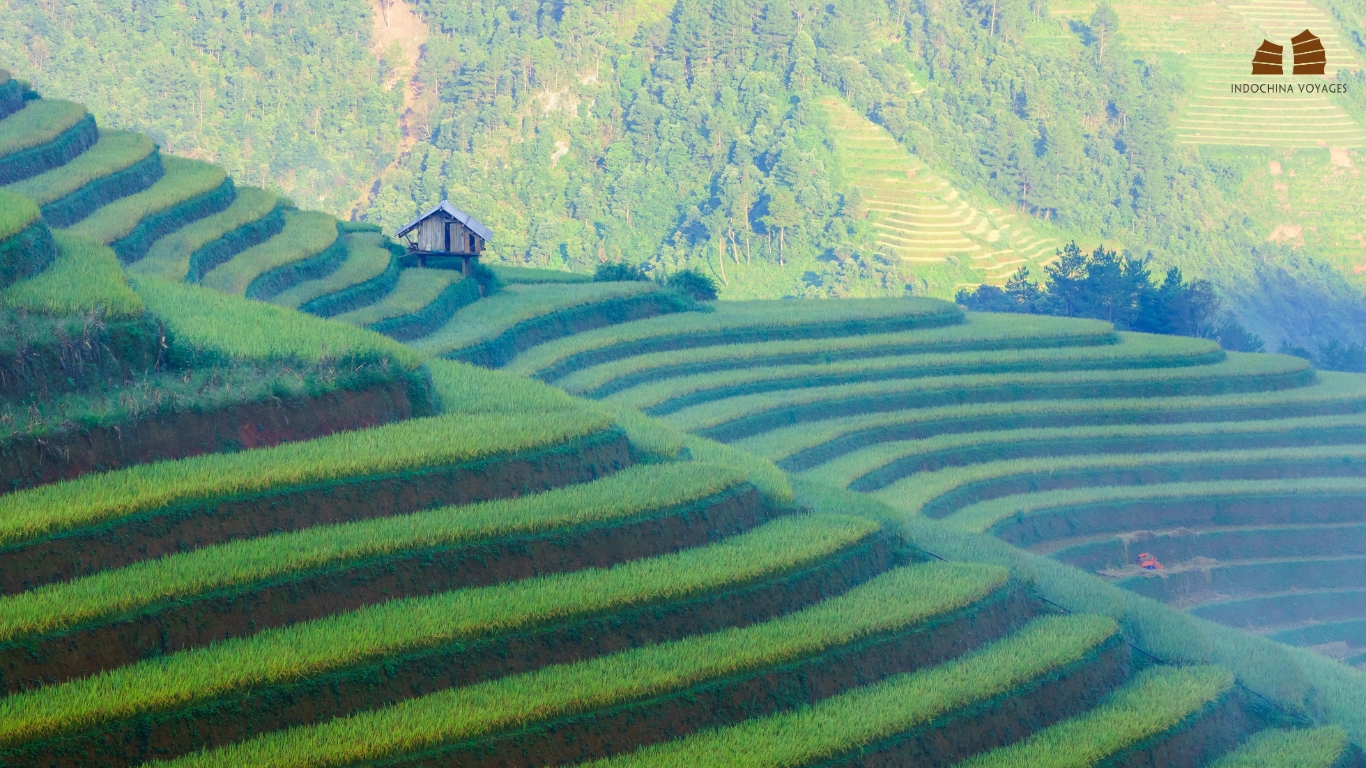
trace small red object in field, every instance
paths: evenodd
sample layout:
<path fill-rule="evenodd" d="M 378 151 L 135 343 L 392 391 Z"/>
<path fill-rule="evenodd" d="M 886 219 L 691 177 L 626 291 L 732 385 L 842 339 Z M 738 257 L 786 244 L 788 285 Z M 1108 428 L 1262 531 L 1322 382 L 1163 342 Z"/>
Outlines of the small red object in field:
<path fill-rule="evenodd" d="M 1138 557 L 1138 561 L 1141 568 L 1148 570 L 1162 569 L 1163 567 L 1150 553 L 1140 553 Z"/>

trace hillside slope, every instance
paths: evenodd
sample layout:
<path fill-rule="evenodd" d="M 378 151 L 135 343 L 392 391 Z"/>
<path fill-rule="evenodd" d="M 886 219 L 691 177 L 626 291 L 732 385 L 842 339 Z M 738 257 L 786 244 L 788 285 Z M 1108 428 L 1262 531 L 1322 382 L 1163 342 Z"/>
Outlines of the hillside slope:
<path fill-rule="evenodd" d="M 241 366 L 348 371 L 365 361 L 392 377 L 387 400 L 413 404 L 380 424 L 354 423 L 355 404 L 330 393 L 296 405 L 293 417 L 330 422 L 321 433 L 206 446 L 188 457 L 126 456 L 118 468 L 88 466 L 59 482 L 0 492 L 0 761 L 71 766 L 461 764 L 813 765 L 856 760 L 1005 765 L 1077 755 L 1140 761 L 1177 754 L 1194 767 L 1226 755 L 1287 753 L 1284 743 L 1315 744 L 1317 765 L 1359 765 L 1361 754 L 1338 727 L 1316 728 L 1302 715 L 1277 710 L 1239 688 L 1230 669 L 1194 659 L 1160 665 L 1124 641 L 1132 617 L 1058 611 L 1026 569 L 932 554 L 913 542 L 924 536 L 886 507 L 803 491 L 804 508 L 787 477 L 770 462 L 641 416 L 653 376 L 595 403 L 520 376 L 426 356 L 375 333 L 211 289 L 143 275 L 126 285 L 115 252 L 58 232 L 61 251 L 45 264 L 30 259 L 4 295 L 51 323 L 78 313 L 121 313 L 175 341 L 169 357 Z M 725 365 L 770 345 L 848 347 L 860 370 L 886 370 L 880 350 L 904 370 L 1094 369 L 1096 383 L 1296 393 L 1313 375 L 1300 364 L 1272 357 L 1229 359 L 1198 340 L 1161 349 L 1090 323 L 994 323 L 933 299 L 800 303 L 752 302 L 617 324 L 543 344 L 510 340 L 518 365 L 615 386 L 593 370 L 648 359 L 631 351 L 672 349 L 713 358 L 712 368 L 783 382 L 784 368 Z M 125 415 L 120 428 L 217 417 L 245 438 L 258 418 L 185 391 L 170 416 Z M 1360 731 L 1339 709 L 1361 703 L 1324 684 L 1353 680 L 1347 668 L 1318 679 L 1320 718 Z M 27 220 L 12 224 L 0 252 L 17 236 L 40 242 L 48 229 L 31 203 Z M 77 394 L 115 394 L 119 376 L 93 369 Z M 47 404 L 51 395 L 29 387 L 0 402 Z M 1282 701 L 1293 672 L 1277 667 Z M 572 285 L 544 286 L 572 297 Z"/>
<path fill-rule="evenodd" d="M 109 247 L 132 275 L 204 285 L 222 293 L 263 300 L 321 317 L 331 317 L 415 344 L 429 353 L 460 359 L 507 359 L 521 349 L 504 343 L 503 337 L 515 328 L 522 333 L 539 326 L 541 339 L 615 322 L 692 308 L 691 300 L 650 282 L 597 283 L 547 291 L 539 284 L 588 279 L 581 275 L 520 269 L 480 270 L 466 279 L 459 271 L 405 267 L 405 250 L 370 224 L 339 221 L 327 213 L 300 210 L 287 198 L 260 188 L 238 187 L 220 166 L 163 153 L 145 135 L 103 130 L 79 103 L 49 100 L 0 71 L 0 88 L 17 96 L 8 114 L 0 115 L 0 173 L 9 183 L 1 189 L 41 220 L 41 227 Z M 481 323 L 473 324 L 460 312 L 478 301 Z M 504 279 L 510 284 L 506 293 L 497 294 Z"/>
<path fill-rule="evenodd" d="M 825 765 L 833 761 L 1001 765 L 1075 758 L 1122 761 L 1300 758 L 1309 743 L 1320 766 L 1361 764 L 1361 673 L 1335 660 L 1198 620 L 1141 597 L 1160 583 L 1185 607 L 1201 572 L 1219 592 L 1196 609 L 1233 625 L 1275 609 L 1286 621 L 1258 628 L 1355 662 L 1354 544 L 1359 444 L 1360 376 L 1317 374 L 1296 357 L 1228 354 L 1203 340 L 1116 333 L 1101 322 L 969 314 L 933 298 L 695 304 L 652 283 L 568 283 L 556 273 L 499 269 L 509 285 L 487 297 L 449 272 L 402 268 L 382 234 L 235 184 L 220 169 L 106 133 L 77 105 L 23 96 L 0 121 L 0 166 L 14 181 L 0 195 L 0 301 L 11 349 L 0 394 L 0 763 L 84 766 L 459 764 Z M 1124 590 L 1004 542 L 1052 553 L 1021 532 L 1088 554 L 1101 578 L 1131 577 L 1104 559 L 1149 498 L 1175 496 L 1162 524 L 1199 526 L 1212 505 L 1248 519 L 1152 538 L 1169 568 Z M 1111 494 L 1131 516 L 1078 515 L 1050 493 Z M 1102 522 L 1093 539 L 1048 537 L 1044 520 Z M 1302 596 L 1310 614 L 1275 602 L 1287 590 Z M 1273 563 L 1255 549 L 1275 539 L 1287 545 Z M 1341 551 L 1312 554 L 1330 533 Z"/>
<path fill-rule="evenodd" d="M 47 91 L 109 105 L 120 125 L 149 131 L 170 150 L 219 161 L 239 178 L 286 189 L 304 201 L 392 228 L 435 199 L 451 197 L 501 233 L 491 254 L 509 265 L 589 271 L 603 261 L 642 261 L 661 273 L 692 265 L 714 272 L 726 297 L 951 295 L 963 284 L 1002 281 L 1012 267 L 1040 264 L 1057 242 L 1076 237 L 1087 250 L 1101 242 L 1214 281 L 1247 326 L 1276 346 L 1362 341 L 1358 168 L 1363 112 L 1357 96 L 1310 95 L 1276 103 L 1223 93 L 1263 35 L 1284 42 L 1294 26 L 1318 29 L 1330 51 L 1330 77 L 1360 89 L 1359 13 L 1349 3 L 1267 2 L 1117 6 L 1117 29 L 1099 35 L 1091 4 L 894 4 L 854 0 L 812 9 L 785 2 L 629 2 L 543 13 L 538 5 L 445 0 L 401 4 L 407 39 L 382 25 L 384 3 L 324 0 L 231 9 L 228 25 L 203 40 L 192 30 L 217 4 L 189 11 L 160 0 L 143 10 L 97 18 L 84 10 L 38 5 L 0 19 L 0 53 Z M 883 127 L 937 180 L 930 189 L 893 187 L 881 206 L 929 217 L 919 231 L 909 219 L 868 222 L 858 160 L 851 163 L 821 104 L 835 96 Z M 83 71 L 92 52 L 123 61 L 156 89 L 108 69 L 95 79 Z M 125 31 L 140 50 L 113 52 L 105 28 Z M 1010 222 L 1019 243 L 973 240 Z M 126 100 L 111 91 L 113 82 L 137 90 Z M 418 39 L 424 40 L 414 74 L 410 62 Z M 983 234 L 974 215 L 993 220 Z"/>

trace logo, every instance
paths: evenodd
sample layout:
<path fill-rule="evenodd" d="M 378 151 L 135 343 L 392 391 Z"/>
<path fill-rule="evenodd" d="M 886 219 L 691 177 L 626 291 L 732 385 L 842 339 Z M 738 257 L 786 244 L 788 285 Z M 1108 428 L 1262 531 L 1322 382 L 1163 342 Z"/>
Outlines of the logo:
<path fill-rule="evenodd" d="M 1293 55 L 1293 75 L 1325 75 L 1326 52 L 1320 39 L 1309 30 L 1306 29 L 1291 39 Z M 1283 75 L 1284 47 L 1264 39 L 1261 45 L 1254 54 L 1252 68 L 1252 75 Z"/>

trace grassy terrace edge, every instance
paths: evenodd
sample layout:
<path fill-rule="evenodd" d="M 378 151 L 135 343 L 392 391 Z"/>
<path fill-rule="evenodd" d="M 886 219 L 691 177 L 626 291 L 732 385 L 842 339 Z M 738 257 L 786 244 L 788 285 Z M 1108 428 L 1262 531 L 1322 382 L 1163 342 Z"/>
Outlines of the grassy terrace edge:
<path fill-rule="evenodd" d="M 560 442 L 611 428 L 610 418 L 587 411 L 521 415 L 448 414 L 337 434 L 305 442 L 231 454 L 209 454 L 176 461 L 147 464 L 0 496 L 0 546 L 12 546 L 60 533 L 170 507 L 350 477 L 387 474 L 433 466 L 454 464 Z"/>
<path fill-rule="evenodd" d="M 1014 373 L 1167 368 L 1210 365 L 1225 360 L 1225 353 L 1213 342 L 1197 339 L 1183 340 L 1147 335 L 1125 334 L 1122 344 L 1017 350 L 999 350 L 897 355 L 815 364 L 794 364 L 688 375 L 640 384 L 613 394 L 605 398 L 658 416 L 700 403 L 762 392 L 838 385 L 869 381 Z"/>
<path fill-rule="evenodd" d="M 704 498 L 744 483 L 745 475 L 740 469 L 688 462 L 631 467 L 600 480 L 516 498 L 437 508 L 399 516 L 305 529 L 194 550 L 0 598 L 0 643 L 64 628 L 217 591 L 268 581 L 274 583 L 297 574 L 329 569 L 390 554 L 597 523 L 606 523 Z"/>
<path fill-rule="evenodd" d="M 278 686 L 407 651 L 523 630 L 531 627 L 666 601 L 673 601 L 799 568 L 863 541 L 880 529 L 876 523 L 865 518 L 834 515 L 784 517 L 718 543 L 669 555 L 629 562 L 607 569 L 590 569 L 416 598 L 396 600 L 338 615 L 104 672 L 96 676 L 0 699 L 0 745 L 13 746 L 151 712 L 176 709 L 268 685 Z"/>
<path fill-rule="evenodd" d="M 1092 616 L 1041 617 L 1009 637 L 937 667 L 911 673 L 827 699 L 813 706 L 650 747 L 631 754 L 585 764 L 594 768 L 706 768 L 742 765 L 765 768 L 814 764 L 927 725 L 971 704 L 988 700 L 1083 659 L 1116 634 L 1117 626 L 1108 618 Z"/>
<path fill-rule="evenodd" d="M 1315 373 L 1306 361 L 1295 357 L 1230 353 L 1225 362 L 1193 367 L 1107 371 L 1060 372 L 1043 374 L 986 374 L 872 382 L 745 395 L 685 408 L 668 415 L 665 420 L 682 429 L 729 442 L 797 422 L 823 420 L 833 411 L 853 414 L 1005 400 L 1048 400 L 1092 398 L 1176 397 L 1199 392 L 1240 393 L 1297 388 L 1315 381 Z"/>
<path fill-rule="evenodd" d="M 180 768 L 238 765 L 338 766 L 414 753 L 555 719 L 655 697 L 685 692 L 689 687 L 787 663 L 872 636 L 914 627 L 975 603 L 1007 585 L 1007 570 L 995 566 L 920 564 L 901 567 L 811 607 L 762 623 L 708 634 L 435 694 L 392 707 L 306 728 L 294 729 L 169 763 Z"/>
<path fill-rule="evenodd" d="M 710 312 L 677 314 L 638 321 L 627 326 L 592 330 L 540 345 L 519 355 L 508 367 L 509 371 L 547 380 L 556 380 L 573 370 L 647 352 L 749 342 L 833 337 L 861 333 L 883 333 L 961 323 L 964 315 L 954 304 L 932 299 L 873 299 L 842 302 L 818 302 L 799 318 L 779 302 L 727 302 Z"/>
<path fill-rule="evenodd" d="M 555 384 L 573 393 L 598 398 L 654 379 L 768 365 L 792 365 L 886 356 L 896 354 L 939 354 L 1000 349 L 1045 348 L 1115 344 L 1120 339 L 1109 324 L 1093 321 L 1043 323 L 1041 318 L 968 313 L 964 323 L 902 332 L 866 334 L 815 339 L 728 344 L 658 352 L 650 352 L 579 369 L 552 380 Z M 520 357 L 508 367 L 519 373 L 524 362 Z"/>
<path fill-rule="evenodd" d="M 1291 418 L 1366 412 L 1366 379 L 1350 374 L 1318 372 L 1318 382 L 1304 387 L 1256 393 L 1238 393 L 1222 395 L 1092 400 L 1040 400 L 940 406 L 910 410 L 895 410 L 834 417 L 781 428 L 736 441 L 734 446 L 780 463 L 786 469 L 794 471 L 824 463 L 835 457 L 883 442 L 921 440 L 952 433 L 1048 428 L 1072 428 L 1098 424 L 1109 426 Z"/>

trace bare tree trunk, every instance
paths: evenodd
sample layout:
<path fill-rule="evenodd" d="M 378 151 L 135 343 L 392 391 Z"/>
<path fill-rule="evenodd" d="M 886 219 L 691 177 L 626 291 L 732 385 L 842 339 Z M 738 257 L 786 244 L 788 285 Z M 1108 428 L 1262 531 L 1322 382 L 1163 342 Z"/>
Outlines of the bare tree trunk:
<path fill-rule="evenodd" d="M 991 11 L 989 36 L 994 37 L 998 0 L 993 0 Z"/>
<path fill-rule="evenodd" d="M 717 238 L 718 248 L 718 263 L 720 272 L 720 276 L 724 285 L 729 286 L 724 267 L 725 247 L 724 240 L 719 237 Z"/>

